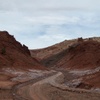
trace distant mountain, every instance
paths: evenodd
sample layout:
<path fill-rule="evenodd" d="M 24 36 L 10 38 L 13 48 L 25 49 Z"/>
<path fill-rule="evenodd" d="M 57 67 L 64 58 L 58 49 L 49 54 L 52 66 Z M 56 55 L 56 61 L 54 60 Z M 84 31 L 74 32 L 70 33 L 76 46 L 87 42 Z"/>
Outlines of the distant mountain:
<path fill-rule="evenodd" d="M 66 40 L 60 43 L 56 44 L 52 46 L 50 46 L 46 48 L 40 49 L 30 50 L 32 57 L 36 57 L 38 60 L 42 60 L 47 58 L 53 55 L 57 54 L 62 51 L 66 49 L 67 47 L 68 49 L 68 45 L 69 46 L 76 42 L 78 40 L 74 39 L 72 40 Z"/>
<path fill-rule="evenodd" d="M 12 36 L 6 31 L 0 31 L 0 69 L 9 67 L 10 68 L 17 68 L 26 69 L 24 68 L 28 69 L 26 68 L 31 69 L 29 68 L 38 69 L 45 69 L 36 59 L 31 57 L 30 52 L 28 49 L 28 47 L 24 45 L 22 45 L 17 41 L 15 40 L 14 36 Z"/>
<path fill-rule="evenodd" d="M 100 52 L 99 48 L 100 42 L 100 37 L 92 37 L 94 38 L 89 38 L 83 39 L 83 40 L 84 41 L 80 42 L 82 39 L 82 38 L 75 39 L 71 40 L 66 40 L 62 42 L 46 48 L 35 50 L 31 50 L 31 53 L 32 57 L 35 57 L 42 62 L 45 66 L 50 67 L 56 67 L 73 68 L 83 68 L 84 64 L 86 68 L 88 68 L 88 64 L 86 63 L 90 63 L 91 67 L 96 67 L 96 65 L 98 65 L 95 60 L 97 60 L 99 63 L 98 59 L 99 61 L 100 56 L 98 56 Z M 81 60 L 81 64 L 79 65 L 75 63 L 79 63 Z M 91 58 L 86 58 L 86 57 L 90 57 Z"/>
<path fill-rule="evenodd" d="M 68 46 L 70 47 L 66 49 L 57 54 L 54 55 L 40 61 L 46 66 L 51 67 L 60 67 L 74 69 L 87 69 L 94 68 L 98 66 L 100 66 L 100 42 L 88 40 L 89 41 L 78 42 L 70 46 Z"/>

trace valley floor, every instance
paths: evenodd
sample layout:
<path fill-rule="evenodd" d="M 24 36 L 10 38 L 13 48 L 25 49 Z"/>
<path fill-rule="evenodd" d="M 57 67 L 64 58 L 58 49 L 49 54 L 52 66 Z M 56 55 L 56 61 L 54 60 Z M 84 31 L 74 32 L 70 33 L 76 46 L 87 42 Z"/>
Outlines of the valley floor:
<path fill-rule="evenodd" d="M 53 75 L 52 73 L 51 75 L 44 78 L 45 79 L 40 79 L 40 81 L 38 81 L 33 84 L 33 83 L 27 85 L 21 86 L 23 87 L 18 88 L 17 94 L 21 96 L 23 99 L 24 100 L 99 100 L 100 98 L 100 93 L 97 93 L 83 89 L 76 89 L 70 88 L 64 85 L 63 83 L 64 75 L 63 76 L 62 72 L 57 72 L 57 73 Z M 16 100 L 18 100 L 17 98 Z M 68 74 L 69 76 L 69 73 Z"/>
<path fill-rule="evenodd" d="M 17 78 L 17 81 L 20 80 L 19 83 L 11 87 L 7 89 L 0 89 L 0 100 L 100 100 L 100 92 L 96 92 L 91 90 L 79 89 L 80 88 L 69 87 L 67 83 L 72 80 L 78 77 L 77 75 L 73 75 L 73 74 L 63 70 L 59 69 L 55 71 L 49 71 L 44 73 L 45 74 L 34 79 L 31 76 L 30 80 L 27 80 L 27 82 L 25 77 L 27 76 L 28 77 L 27 79 L 29 79 L 28 75 L 30 75 L 29 71 L 28 74 L 25 76 L 25 75 L 24 71 L 23 74 L 21 73 L 20 77 Z M 38 73 L 42 73 L 44 72 L 38 71 L 31 71 L 31 75 L 35 75 L 38 75 Z M 5 79 L 4 81 L 9 77 L 2 76 L 6 78 Z M 16 78 L 12 78 L 15 80 L 13 80 L 15 83 Z M 24 74 L 24 79 L 23 77 Z M 22 74 L 22 78 L 21 76 Z M 11 83 L 10 85 L 12 85 Z"/>

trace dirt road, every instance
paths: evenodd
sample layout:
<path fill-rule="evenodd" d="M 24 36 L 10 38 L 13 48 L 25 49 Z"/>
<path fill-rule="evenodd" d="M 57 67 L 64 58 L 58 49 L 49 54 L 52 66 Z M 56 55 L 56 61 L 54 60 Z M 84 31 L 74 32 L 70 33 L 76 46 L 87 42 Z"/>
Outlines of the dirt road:
<path fill-rule="evenodd" d="M 46 77 L 41 77 L 35 80 L 31 80 L 27 82 L 20 84 L 14 87 L 13 90 L 14 100 L 100 100 L 100 94 L 98 93 L 92 93 L 92 92 L 87 90 L 81 89 L 70 88 L 66 86 L 63 84 L 61 83 L 63 83 L 64 75 L 60 72 L 55 72 L 57 73 L 53 73 L 45 76 Z"/>
<path fill-rule="evenodd" d="M 57 73 L 58 72 L 55 72 L 48 74 L 43 77 L 39 77 L 35 79 L 30 80 L 23 83 L 20 83 L 16 85 L 12 88 L 13 99 L 16 100 L 31 100 L 24 97 L 23 97 L 18 93 L 18 89 L 19 90 L 23 87 L 25 87 L 29 85 L 33 84 L 39 81 L 51 76 Z"/>

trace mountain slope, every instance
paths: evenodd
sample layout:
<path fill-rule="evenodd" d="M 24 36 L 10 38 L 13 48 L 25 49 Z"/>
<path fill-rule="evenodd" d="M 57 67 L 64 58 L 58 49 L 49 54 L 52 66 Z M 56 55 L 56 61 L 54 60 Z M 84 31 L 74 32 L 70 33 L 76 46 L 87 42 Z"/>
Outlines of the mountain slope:
<path fill-rule="evenodd" d="M 78 40 L 74 39 L 72 40 L 66 40 L 57 44 L 50 46 L 49 47 L 40 49 L 30 50 L 31 54 L 32 57 L 36 57 L 38 60 L 42 60 L 47 58 L 53 55 L 57 54 L 62 51 L 64 50 L 77 41 Z"/>
<path fill-rule="evenodd" d="M 18 41 L 17 42 L 13 36 L 9 35 L 9 33 L 5 31 L 0 31 L 0 69 L 7 67 L 14 68 L 19 68 L 23 69 L 27 68 L 42 69 L 46 69 L 41 65 L 40 64 L 36 59 L 31 57 L 30 54 L 30 52 L 26 46 L 24 45 L 22 46 Z"/>
<path fill-rule="evenodd" d="M 76 43 L 78 43 L 76 42 L 82 38 L 77 38 L 79 39 L 66 40 L 62 42 L 56 44 L 45 48 L 40 49 L 30 50 L 31 54 L 31 56 L 36 58 L 41 61 L 42 60 L 54 55 L 59 53 L 65 50 L 70 46 Z M 90 38 L 85 38 L 84 41 L 88 40 L 88 39 L 100 42 L 100 37 L 92 37 Z"/>
<path fill-rule="evenodd" d="M 53 67 L 60 67 L 64 68 L 79 69 L 83 69 L 94 68 L 98 66 L 100 66 L 100 42 L 95 41 L 91 40 L 86 40 L 88 41 L 78 42 L 76 43 L 71 46 L 67 49 L 55 55 L 54 55 L 40 61 L 44 64 L 44 65 L 50 67 L 50 66 Z"/>

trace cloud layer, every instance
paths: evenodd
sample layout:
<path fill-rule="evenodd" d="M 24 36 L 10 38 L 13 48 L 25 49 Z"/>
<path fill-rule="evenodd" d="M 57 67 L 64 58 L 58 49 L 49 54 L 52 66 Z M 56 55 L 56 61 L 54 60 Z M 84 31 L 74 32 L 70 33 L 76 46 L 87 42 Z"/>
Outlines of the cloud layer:
<path fill-rule="evenodd" d="M 20 42 L 27 45 L 30 49 L 35 48 L 40 48 L 48 46 L 62 41 L 66 39 L 70 39 L 80 37 L 84 37 L 99 36 L 100 32 L 100 13 L 99 15 L 100 9 L 100 0 L 55 0 L 4 0 L 2 1 L 0 0 L 0 30 L 5 30 L 9 31 L 9 33 L 14 35 Z"/>

